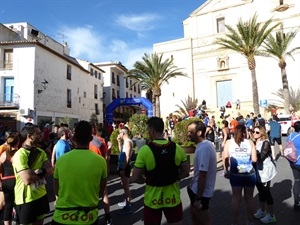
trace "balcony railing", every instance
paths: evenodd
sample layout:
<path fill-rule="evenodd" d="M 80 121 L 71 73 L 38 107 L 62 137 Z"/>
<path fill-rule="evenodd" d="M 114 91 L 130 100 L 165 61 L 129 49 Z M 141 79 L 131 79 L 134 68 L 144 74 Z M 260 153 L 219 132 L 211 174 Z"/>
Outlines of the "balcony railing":
<path fill-rule="evenodd" d="M 19 106 L 20 96 L 17 94 L 1 94 L 0 97 L 0 108 L 19 108 Z"/>
<path fill-rule="evenodd" d="M 11 59 L 10 61 L 6 60 L 4 61 L 0 61 L 0 70 L 12 70 L 13 68 L 13 62 Z"/>

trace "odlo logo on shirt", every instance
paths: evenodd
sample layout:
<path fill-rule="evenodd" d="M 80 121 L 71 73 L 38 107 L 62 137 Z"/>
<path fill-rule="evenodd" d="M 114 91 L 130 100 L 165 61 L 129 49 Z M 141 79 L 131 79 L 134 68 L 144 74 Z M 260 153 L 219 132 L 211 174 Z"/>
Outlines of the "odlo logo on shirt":
<path fill-rule="evenodd" d="M 77 213 L 72 213 L 74 214 L 68 213 L 66 213 L 62 215 L 62 220 L 79 221 L 77 220 L 84 221 L 92 221 L 94 220 L 92 212 L 91 214 L 84 214 L 80 215 Z"/>

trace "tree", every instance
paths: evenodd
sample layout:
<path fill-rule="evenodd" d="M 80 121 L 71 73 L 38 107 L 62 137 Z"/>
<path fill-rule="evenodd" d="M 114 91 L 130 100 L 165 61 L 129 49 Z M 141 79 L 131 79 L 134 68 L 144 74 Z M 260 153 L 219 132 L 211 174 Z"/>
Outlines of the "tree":
<path fill-rule="evenodd" d="M 132 134 L 134 136 L 144 137 L 145 139 L 149 139 L 148 131 L 147 126 L 147 122 L 149 118 L 144 114 L 135 114 L 131 116 L 129 122 L 129 127 Z"/>
<path fill-rule="evenodd" d="M 174 78 L 180 76 L 185 76 L 187 75 L 180 71 L 181 69 L 176 67 L 173 63 L 173 59 L 166 58 L 163 62 L 163 55 L 159 55 L 155 53 L 150 55 L 146 53 L 142 56 L 142 61 L 138 61 L 134 63 L 133 69 L 128 71 L 127 77 L 134 78 L 141 82 L 141 89 L 151 93 L 152 90 L 153 98 L 154 112 L 154 116 L 160 117 L 160 103 L 161 89 L 162 85 L 166 83 L 169 84 L 169 79 Z"/>
<path fill-rule="evenodd" d="M 215 43 L 221 46 L 220 49 L 228 49 L 236 52 L 241 54 L 246 58 L 248 63 L 248 67 L 251 72 L 252 84 L 252 88 L 253 106 L 254 112 L 257 116 L 259 113 L 259 102 L 257 82 L 256 75 L 256 66 L 255 55 L 261 55 L 262 53 L 259 48 L 267 37 L 280 23 L 277 23 L 269 28 L 272 21 L 271 18 L 263 24 L 257 22 L 257 14 L 254 14 L 254 16 L 245 22 L 240 18 L 237 24 L 237 29 L 235 29 L 229 25 L 225 25 L 228 31 L 225 35 L 225 37 L 217 38 Z"/>
<path fill-rule="evenodd" d="M 300 110 L 300 87 L 296 89 L 294 89 L 291 87 L 289 87 L 289 102 L 295 112 L 299 110 Z M 283 100 L 279 102 L 283 105 L 286 100 L 285 101 L 284 90 L 282 89 L 280 89 L 274 93 L 271 93 L 279 97 L 279 98 Z"/>
<path fill-rule="evenodd" d="M 271 33 L 264 42 L 264 51 L 266 55 L 275 58 L 278 62 L 278 66 L 280 67 L 281 71 L 282 86 L 283 86 L 282 92 L 284 101 L 283 103 L 284 105 L 285 113 L 289 114 L 290 112 L 290 96 L 287 75 L 286 68 L 287 64 L 286 61 L 286 57 L 289 56 L 293 59 L 292 53 L 300 48 L 298 47 L 294 48 L 289 51 L 288 50 L 289 46 L 294 39 L 298 31 L 299 30 L 292 31 L 285 33 L 281 30 L 275 33 L 277 34 L 274 37 Z"/>
<path fill-rule="evenodd" d="M 185 116 L 189 116 L 189 110 L 194 109 L 196 109 L 198 105 L 198 99 L 192 99 L 192 97 L 188 96 L 188 98 L 183 101 L 182 99 L 181 102 L 183 106 L 183 107 L 177 104 L 176 105 L 179 109 L 174 112 L 176 113 L 183 117 Z"/>
<path fill-rule="evenodd" d="M 98 118 L 96 113 L 92 113 L 90 116 L 90 123 L 96 125 L 98 128 L 99 121 L 98 123 Z"/>

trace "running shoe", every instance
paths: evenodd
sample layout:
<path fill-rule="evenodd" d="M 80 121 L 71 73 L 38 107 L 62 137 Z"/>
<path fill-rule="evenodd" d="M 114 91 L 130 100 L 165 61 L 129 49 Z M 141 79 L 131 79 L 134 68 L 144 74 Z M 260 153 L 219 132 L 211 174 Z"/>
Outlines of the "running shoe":
<path fill-rule="evenodd" d="M 105 225 L 113 225 L 112 218 L 108 219 L 105 221 Z"/>
<path fill-rule="evenodd" d="M 120 215 L 124 215 L 132 213 L 131 205 L 127 205 L 125 206 L 120 210 L 119 210 L 117 214 Z"/>
<path fill-rule="evenodd" d="M 294 206 L 294 210 L 296 211 L 300 210 L 300 203 L 295 203 Z"/>
<path fill-rule="evenodd" d="M 118 205 L 120 207 L 125 207 L 126 205 L 126 200 L 122 201 L 124 202 L 119 202 Z"/>
<path fill-rule="evenodd" d="M 267 224 L 267 223 L 271 223 L 276 222 L 276 219 L 274 215 L 272 217 L 269 213 L 267 214 L 262 218 L 260 220 L 261 222 Z"/>
<path fill-rule="evenodd" d="M 266 213 L 260 209 L 258 209 L 256 213 L 254 215 L 255 218 L 259 219 L 265 217 Z"/>

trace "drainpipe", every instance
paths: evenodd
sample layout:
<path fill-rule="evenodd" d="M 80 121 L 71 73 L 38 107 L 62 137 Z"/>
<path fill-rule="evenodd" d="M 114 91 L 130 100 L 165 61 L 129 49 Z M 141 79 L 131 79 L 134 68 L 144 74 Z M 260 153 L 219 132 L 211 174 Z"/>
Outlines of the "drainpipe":
<path fill-rule="evenodd" d="M 195 81 L 194 72 L 194 68 L 193 53 L 193 40 L 191 37 L 191 71 L 192 75 L 191 73 L 192 79 L 192 97 L 194 101 L 195 99 Z"/>

